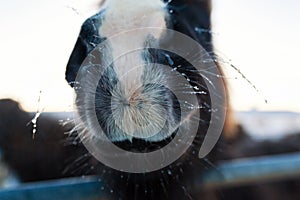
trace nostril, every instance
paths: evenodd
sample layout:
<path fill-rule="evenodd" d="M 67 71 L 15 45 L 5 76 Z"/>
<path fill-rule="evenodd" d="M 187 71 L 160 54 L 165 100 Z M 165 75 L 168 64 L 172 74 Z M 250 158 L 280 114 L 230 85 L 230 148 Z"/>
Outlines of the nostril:
<path fill-rule="evenodd" d="M 140 91 L 138 90 L 136 90 L 130 95 L 129 100 L 129 104 L 134 105 L 141 101 L 142 99 L 140 97 Z"/>

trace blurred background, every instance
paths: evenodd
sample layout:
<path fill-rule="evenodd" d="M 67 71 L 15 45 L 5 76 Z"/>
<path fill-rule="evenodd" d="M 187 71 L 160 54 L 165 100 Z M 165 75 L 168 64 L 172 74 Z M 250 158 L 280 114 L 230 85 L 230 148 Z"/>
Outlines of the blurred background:
<path fill-rule="evenodd" d="M 232 104 L 237 111 L 246 111 L 254 109 L 266 111 L 299 111 L 300 94 L 298 92 L 299 81 L 298 77 L 299 71 L 299 65 L 297 61 L 300 44 L 299 10 L 300 2 L 293 0 L 282 1 L 278 0 L 253 1 L 241 0 L 213 0 L 213 33 L 215 48 L 232 61 L 258 89 L 258 93 L 245 81 L 237 75 L 230 73 L 228 79 L 232 82 L 231 86 Z M 1 45 L 0 49 L 2 57 L 1 61 L 0 98 L 10 97 L 20 101 L 26 111 L 36 111 L 36 103 L 40 90 L 45 111 L 64 111 L 72 107 L 72 90 L 66 83 L 64 79 L 65 67 L 82 23 L 88 17 L 96 13 L 98 0 L 90 0 L 86 1 L 78 0 L 59 0 L 47 1 L 29 0 L 25 2 L 18 0 L 1 1 L 1 17 L 0 22 L 1 28 L 0 37 Z M 230 80 L 237 76 L 238 80 Z M 265 99 L 269 100 L 266 105 Z"/>
<path fill-rule="evenodd" d="M 300 51 L 300 1 L 294 0 L 250 0 L 212 0 L 212 33 L 216 52 L 239 69 L 254 86 L 257 90 L 235 70 L 228 66 L 224 66 L 229 85 L 230 100 L 235 113 L 235 118 L 249 137 L 261 147 L 269 146 L 270 153 L 262 152 L 261 155 L 276 153 L 272 149 L 277 149 L 279 153 L 294 152 L 300 149 L 298 133 L 300 133 L 300 89 L 300 65 L 298 59 L 298 55 Z M 7 130 L 11 130 L 18 126 L 23 127 L 21 122 L 25 121 L 30 124 L 24 128 L 30 132 L 23 140 L 31 139 L 33 135 L 34 123 L 31 123 L 36 111 L 42 112 L 40 121 L 48 125 L 52 129 L 42 128 L 39 132 L 63 133 L 67 129 L 60 127 L 59 122 L 65 122 L 72 117 L 69 112 L 73 111 L 73 91 L 65 81 L 65 68 L 77 37 L 82 23 L 85 19 L 97 12 L 100 0 L 26 0 L 12 0 L 8 1 L 0 0 L 0 53 L 1 57 L 0 70 L 0 99 L 13 99 L 14 101 L 4 100 L 0 101 L 0 137 L 5 138 Z M 29 181 L 36 181 L 17 176 L 4 163 L 0 168 L 0 185 L 7 186 L 17 185 L 20 180 Z M 20 117 L 13 116 L 11 120 L 6 116 L 13 112 Z M 55 135 L 56 139 L 63 140 L 65 136 Z M 242 152 L 257 148 L 254 144 L 254 147 L 245 148 Z M 27 167 L 15 162 L 15 166 L 26 167 L 30 168 L 31 162 Z M 5 141 L 0 144 L 4 150 L 5 148 Z M 61 177 L 54 173 L 52 178 Z M 36 157 L 37 161 L 44 155 L 40 155 Z M 257 152 L 251 156 L 257 156 L 261 154 Z M 10 127 L 6 126 L 8 122 L 13 124 Z M 20 142 L 17 146 L 28 144 Z M 243 157 L 242 153 L 235 157 Z M 245 157 L 251 154 L 244 153 Z M 67 158 L 61 155 L 62 160 Z M 18 119 L 21 124 L 16 124 Z M 43 126 L 38 124 L 38 128 Z"/>

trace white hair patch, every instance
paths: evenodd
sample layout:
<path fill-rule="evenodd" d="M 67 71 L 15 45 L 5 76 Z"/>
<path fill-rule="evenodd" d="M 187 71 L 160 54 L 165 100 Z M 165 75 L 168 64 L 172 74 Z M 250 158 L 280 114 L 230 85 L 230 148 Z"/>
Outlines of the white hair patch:
<path fill-rule="evenodd" d="M 109 0 L 105 6 L 105 16 L 99 29 L 99 34 L 103 37 L 109 38 L 126 31 L 137 29 L 153 27 L 162 29 L 162 32 L 155 32 L 156 35 L 151 35 L 158 40 L 166 27 L 165 17 L 166 13 L 164 8 L 164 4 L 159 0 Z M 114 62 L 114 69 L 118 78 L 126 76 L 126 83 L 123 83 L 125 93 L 129 94 L 142 85 L 141 78 L 144 70 L 143 66 L 145 63 L 143 56 L 140 52 L 131 52 L 136 47 L 142 47 L 150 33 L 138 31 L 135 33 L 137 34 L 127 35 L 111 41 L 111 52 Z M 120 58 L 116 58 L 122 52 L 126 52 L 126 54 Z"/>

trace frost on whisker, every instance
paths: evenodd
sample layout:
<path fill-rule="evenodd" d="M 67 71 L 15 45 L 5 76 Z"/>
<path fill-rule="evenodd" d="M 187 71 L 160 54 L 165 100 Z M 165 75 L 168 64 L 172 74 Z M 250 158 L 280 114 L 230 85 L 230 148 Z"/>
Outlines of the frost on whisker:
<path fill-rule="evenodd" d="M 35 135 L 37 131 L 37 123 L 38 119 L 42 113 L 44 109 L 45 108 L 41 108 L 41 97 L 42 91 L 40 91 L 39 94 L 38 100 L 37 104 L 38 104 L 36 113 L 35 114 L 33 118 L 30 122 L 27 123 L 27 127 L 30 123 L 31 124 L 33 125 L 32 134 L 32 139 L 35 139 Z"/>
<path fill-rule="evenodd" d="M 72 10 L 72 11 L 78 15 L 82 15 L 82 13 L 76 8 L 69 5 L 66 5 L 65 7 Z"/>
<path fill-rule="evenodd" d="M 207 29 L 199 27 L 195 27 L 194 29 L 197 34 L 202 34 L 207 33 L 213 35 L 218 35 L 220 34 L 211 30 L 212 29 Z"/>
<path fill-rule="evenodd" d="M 228 71 L 232 70 L 237 73 L 237 76 L 232 77 L 227 75 L 228 76 L 224 76 L 221 78 L 230 79 L 238 79 L 238 75 L 239 76 L 245 81 L 249 84 L 249 86 L 253 88 L 260 96 L 263 96 L 263 95 L 255 84 L 250 80 L 247 77 L 238 67 L 233 64 L 233 61 L 220 52 L 216 50 L 213 51 L 215 52 L 209 52 L 210 56 L 214 62 L 219 64 L 221 69 L 230 69 Z M 267 103 L 269 101 L 264 97 L 263 98 L 265 103 Z"/>

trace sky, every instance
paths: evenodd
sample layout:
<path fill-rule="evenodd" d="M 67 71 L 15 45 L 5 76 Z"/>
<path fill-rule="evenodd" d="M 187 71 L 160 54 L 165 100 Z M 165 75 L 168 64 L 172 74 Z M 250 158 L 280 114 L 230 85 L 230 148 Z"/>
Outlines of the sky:
<path fill-rule="evenodd" d="M 225 0 L 213 0 L 213 11 L 212 15 L 214 43 L 217 52 L 225 56 L 258 88 L 258 92 L 238 74 L 228 67 L 224 67 L 230 85 L 229 89 L 232 105 L 235 110 L 244 111 L 253 109 L 271 111 L 289 111 L 300 112 L 300 77 L 300 65 L 298 60 L 300 51 L 300 1 L 296 0 Z M 95 0 L 12 0 L 8 1 L 0 0 L 0 53 L 1 57 L 0 70 L 0 98 L 12 98 L 20 102 L 26 111 L 36 111 L 40 106 L 46 111 L 73 111 L 73 91 L 67 84 L 64 78 L 65 67 L 78 35 L 81 24 L 88 17 L 95 13 Z M 37 104 L 39 97 L 42 103 Z"/>
<path fill-rule="evenodd" d="M 232 60 L 232 63 L 240 69 L 253 84 L 257 87 L 260 92 L 258 93 L 248 84 L 241 79 L 235 80 L 230 79 L 231 85 L 232 105 L 238 110 L 258 109 L 261 110 L 277 110 L 300 111 L 300 81 L 299 77 L 300 71 L 300 65 L 298 60 L 300 51 L 300 1 L 296 0 L 262 0 L 214 0 L 213 9 L 213 29 L 216 33 L 214 38 L 216 48 Z M 268 101 L 267 105 L 264 101 L 264 98 Z"/>

